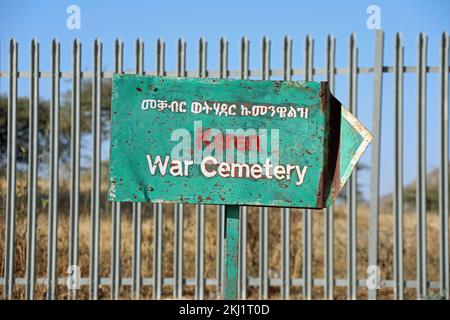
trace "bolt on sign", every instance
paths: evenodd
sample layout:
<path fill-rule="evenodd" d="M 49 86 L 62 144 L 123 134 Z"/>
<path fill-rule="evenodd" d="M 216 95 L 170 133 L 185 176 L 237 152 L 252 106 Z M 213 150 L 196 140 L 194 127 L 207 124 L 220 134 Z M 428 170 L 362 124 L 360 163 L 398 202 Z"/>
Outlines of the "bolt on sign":
<path fill-rule="evenodd" d="M 113 78 L 112 99 L 112 131 L 110 155 L 109 201 L 198 203 L 207 204 L 279 206 L 284 207 L 324 208 L 334 201 L 373 137 L 356 118 L 344 108 L 330 92 L 328 82 L 278 81 L 267 81 L 219 79 L 178 78 L 116 74 Z"/>

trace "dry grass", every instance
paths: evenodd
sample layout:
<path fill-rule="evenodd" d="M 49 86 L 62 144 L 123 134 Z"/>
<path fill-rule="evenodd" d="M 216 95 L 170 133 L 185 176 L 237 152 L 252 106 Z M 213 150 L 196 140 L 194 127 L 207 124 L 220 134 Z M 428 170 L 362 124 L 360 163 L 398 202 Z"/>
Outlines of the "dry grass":
<path fill-rule="evenodd" d="M 69 183 L 62 178 L 60 185 L 57 254 L 57 273 L 59 277 L 65 277 L 68 263 L 69 237 Z M 15 241 L 15 277 L 25 277 L 26 250 L 26 184 L 19 174 L 17 190 L 17 208 Z M 83 278 L 89 276 L 90 223 L 89 212 L 89 175 L 84 173 L 82 179 L 80 196 L 81 206 L 79 237 L 79 264 Z M 36 277 L 46 277 L 47 267 L 47 187 L 44 181 L 39 181 L 39 205 L 36 237 Z M 335 211 L 334 244 L 334 269 L 337 280 L 346 278 L 347 217 L 345 208 L 338 206 Z M 379 264 L 383 279 L 393 279 L 392 231 L 393 221 L 391 213 L 380 213 L 379 249 Z M 404 216 L 404 277 L 409 280 L 415 279 L 416 271 L 416 215 L 407 211 Z M 434 212 L 429 212 L 427 218 L 428 279 L 436 282 L 439 278 L 439 224 L 438 215 Z M 205 276 L 214 279 L 216 270 L 216 208 L 208 205 L 205 216 Z M 368 251 L 368 208 L 362 204 L 358 207 L 357 224 L 357 279 L 366 278 Z M 111 224 L 109 203 L 103 201 L 102 205 L 100 243 L 99 271 L 100 277 L 108 277 L 110 272 L 111 246 Z M 195 269 L 195 207 L 188 205 L 185 210 L 184 239 L 184 277 L 193 277 Z M 146 203 L 143 207 L 142 224 L 142 276 L 150 277 L 152 273 L 153 243 L 152 205 Z M 302 266 L 302 210 L 294 209 L 291 213 L 291 267 L 292 277 L 300 277 Z M 122 207 L 122 219 L 121 272 L 124 277 L 131 277 L 132 243 L 132 226 L 130 205 L 125 203 Z M 278 277 L 280 268 L 280 217 L 278 209 L 270 209 L 269 244 L 269 272 L 271 277 Z M 324 212 L 318 211 L 313 213 L 313 278 L 323 278 L 324 230 Z M 259 250 L 258 229 L 258 208 L 249 208 L 248 221 L 248 268 L 249 276 L 258 277 Z M 164 205 L 163 264 L 163 273 L 165 277 L 172 277 L 173 270 L 173 205 Z M 4 275 L 5 213 L 5 181 L 3 176 L 0 180 L 1 191 L 0 240 L 0 275 Z M 35 297 L 39 299 L 45 299 L 46 289 L 44 285 L 37 285 Z M 346 299 L 346 287 L 336 287 L 334 296 L 339 299 Z M 391 299 L 394 291 L 389 288 L 382 288 L 379 296 L 384 299 Z M 24 298 L 24 286 L 14 286 L 14 298 Z M 215 288 L 206 286 L 205 298 L 216 299 Z M 314 286 L 313 297 L 317 299 L 323 299 L 323 288 Z M 301 298 L 301 288 L 294 286 L 290 290 L 293 299 Z M 108 299 L 110 294 L 108 286 L 100 286 L 100 297 Z M 129 286 L 121 286 L 121 298 L 131 298 Z M 151 287 L 142 287 L 142 298 L 146 299 L 151 298 Z M 58 286 L 58 297 L 62 299 L 67 297 L 66 286 Z M 88 288 L 84 286 L 78 292 L 78 298 L 88 298 Z M 270 287 L 270 298 L 278 299 L 279 287 Z M 185 286 L 184 294 L 186 298 L 192 298 L 193 286 Z M 415 298 L 416 289 L 405 289 L 406 298 Z M 172 287 L 164 287 L 164 297 L 171 298 Z M 250 298 L 258 298 L 257 288 L 250 288 Z M 363 298 L 367 296 L 367 289 L 359 288 L 358 297 Z M 106 198 L 104 184 L 102 198 Z"/>

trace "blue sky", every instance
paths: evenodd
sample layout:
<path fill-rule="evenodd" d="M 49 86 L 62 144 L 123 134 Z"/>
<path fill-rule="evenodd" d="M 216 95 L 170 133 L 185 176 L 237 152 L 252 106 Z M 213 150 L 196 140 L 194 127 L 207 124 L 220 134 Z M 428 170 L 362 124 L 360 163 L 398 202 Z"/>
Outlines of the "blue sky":
<path fill-rule="evenodd" d="M 314 66 L 319 68 L 324 66 L 326 36 L 331 32 L 336 38 L 336 67 L 348 66 L 348 40 L 351 33 L 355 32 L 359 51 L 359 66 L 373 65 L 374 31 L 367 28 L 366 21 L 369 16 L 366 12 L 367 7 L 373 4 L 379 6 L 381 14 L 381 27 L 385 32 L 385 65 L 392 65 L 394 36 L 396 32 L 402 32 L 405 46 L 405 65 L 412 66 L 416 64 L 418 32 L 425 32 L 429 38 L 428 57 L 429 65 L 437 66 L 439 62 L 439 41 L 443 31 L 450 32 L 450 1 L 304 1 L 234 1 L 109 1 L 2 1 L 0 5 L 0 70 L 7 71 L 8 39 L 15 37 L 19 44 L 19 70 L 29 70 L 29 48 L 31 39 L 35 37 L 39 40 L 41 49 L 40 70 L 50 70 L 50 42 L 55 37 L 61 42 L 61 68 L 65 71 L 71 69 L 71 45 L 74 38 L 79 38 L 83 44 L 83 70 L 90 70 L 92 63 L 92 42 L 97 37 L 103 41 L 103 70 L 113 70 L 113 42 L 118 36 L 125 44 L 125 69 L 134 69 L 134 41 L 140 36 L 145 42 L 145 70 L 155 70 L 155 41 L 161 37 L 166 41 L 166 70 L 174 70 L 176 65 L 176 40 L 182 36 L 187 42 L 187 68 L 194 71 L 197 67 L 197 44 L 200 37 L 204 36 L 208 42 L 208 69 L 218 69 L 218 46 L 220 37 L 224 36 L 229 42 L 229 69 L 239 70 L 239 40 L 245 35 L 250 41 L 250 69 L 260 69 L 260 52 L 262 36 L 268 36 L 272 41 L 271 64 L 273 68 L 282 68 L 282 38 L 288 34 L 293 40 L 293 68 L 304 67 L 304 43 L 307 33 L 315 38 Z M 416 162 L 416 76 L 408 73 L 405 77 L 405 183 L 415 180 Z M 392 76 L 385 74 L 384 78 L 381 193 L 389 192 L 392 184 Z M 427 152 L 429 170 L 436 167 L 439 161 L 438 126 L 439 95 L 437 74 L 428 75 Z M 358 117 L 370 130 L 371 126 L 372 75 L 359 75 Z M 81 30 L 66 29 L 67 7 L 73 3 L 81 8 Z M 347 86 L 348 76 L 337 76 L 335 94 L 345 105 L 348 100 Z M 28 95 L 28 79 L 19 81 L 19 94 Z M 41 96 L 48 96 L 48 81 L 42 79 Z M 361 174 L 359 180 L 367 189 L 369 172 Z M 0 91 L 4 93 L 7 87 L 7 79 L 0 80 Z M 369 163 L 370 151 L 363 158 L 364 163 Z"/>

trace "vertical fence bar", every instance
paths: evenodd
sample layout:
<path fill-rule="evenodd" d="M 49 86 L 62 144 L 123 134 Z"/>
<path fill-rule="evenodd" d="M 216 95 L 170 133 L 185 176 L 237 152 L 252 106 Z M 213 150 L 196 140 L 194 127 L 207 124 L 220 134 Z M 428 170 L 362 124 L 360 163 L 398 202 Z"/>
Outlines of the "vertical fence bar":
<path fill-rule="evenodd" d="M 154 299 L 160 299 L 162 290 L 162 272 L 161 268 L 162 264 L 161 262 L 162 250 L 162 230 L 163 208 L 161 203 L 156 203 L 153 205 L 154 219 L 154 239 L 153 270 L 153 276 L 154 282 L 152 294 Z"/>
<path fill-rule="evenodd" d="M 334 211 L 333 204 L 326 209 L 325 216 L 325 235 L 324 240 L 325 244 L 324 275 L 325 280 L 324 293 L 325 298 L 330 300 L 334 298 L 334 233 Z M 328 35 L 326 47 L 326 78 L 329 83 L 330 91 L 334 93 L 335 67 L 335 39 L 332 35 Z"/>
<path fill-rule="evenodd" d="M 141 277 L 141 233 L 142 225 L 141 221 L 142 211 L 142 203 L 133 203 L 132 206 L 133 240 L 132 272 L 132 290 L 134 299 L 140 299 Z M 144 71 L 144 44 L 141 39 L 137 39 L 136 42 L 135 52 L 136 66 L 136 74 L 143 75 Z"/>
<path fill-rule="evenodd" d="M 119 299 L 121 279 L 120 274 L 120 260 L 121 238 L 121 209 L 120 202 L 112 202 L 111 210 L 112 228 L 112 244 L 111 267 L 111 276 L 112 280 L 111 291 L 110 299 Z M 115 67 L 114 69 L 115 73 L 123 73 L 123 43 L 117 38 L 115 42 L 115 46 L 114 63 Z"/>
<path fill-rule="evenodd" d="M 281 284 L 280 291 L 282 299 L 289 299 L 290 295 L 290 225 L 290 208 L 281 208 L 280 211 L 281 231 L 280 229 L 281 237 L 281 264 L 280 262 L 281 270 Z M 283 54 L 283 80 L 292 80 L 292 41 L 287 35 L 284 39 Z"/>
<path fill-rule="evenodd" d="M 136 41 L 135 54 L 136 70 L 136 74 L 141 75 L 145 74 L 144 73 L 144 44 L 142 40 L 143 39 L 138 38 Z"/>
<path fill-rule="evenodd" d="M 372 134 L 374 138 L 372 142 L 371 165 L 370 203 L 369 232 L 369 243 L 368 266 L 377 266 L 378 262 L 378 231 L 379 215 L 380 169 L 381 124 L 382 100 L 383 57 L 384 49 L 384 32 L 377 29 L 375 37 L 375 59 L 374 66 L 373 99 Z M 371 287 L 368 291 L 368 299 L 373 300 L 377 298 L 377 288 Z"/>
<path fill-rule="evenodd" d="M 111 293 L 110 295 L 111 299 L 117 300 L 119 298 L 120 292 L 121 277 L 120 276 L 120 260 L 121 238 L 121 209 L 120 202 L 113 202 L 111 207 L 112 221 L 112 246 L 111 269 L 111 279 L 112 283 L 111 288 Z"/>
<path fill-rule="evenodd" d="M 175 204 L 175 222 L 174 243 L 175 247 L 174 256 L 174 297 L 177 299 L 181 299 L 183 295 L 183 239 L 184 215 L 184 211 L 183 204 Z"/>
<path fill-rule="evenodd" d="M 441 120 L 440 133 L 441 146 L 440 153 L 440 168 L 439 191 L 439 205 L 440 227 L 440 295 L 446 299 L 450 299 L 449 258 L 448 238 L 449 234 L 448 227 L 448 218 L 449 208 L 448 197 L 449 193 L 448 176 L 448 166 L 449 162 L 448 147 L 449 140 L 448 125 L 449 118 L 448 111 L 448 106 L 449 62 L 449 39 L 448 34 L 444 32 L 441 39 L 441 54 L 440 77 L 440 95 L 441 105 L 440 116 Z"/>
<path fill-rule="evenodd" d="M 393 232 L 394 238 L 394 250 L 393 254 L 394 258 L 394 295 L 395 299 L 403 300 L 403 292 L 404 288 L 403 279 L 403 66 L 403 47 L 401 34 L 397 33 L 395 40 L 394 65 L 394 108 L 393 112 L 394 126 L 394 159 L 393 163 L 394 169 L 394 184 L 393 200 L 394 228 Z"/>
<path fill-rule="evenodd" d="M 58 204 L 58 173 L 59 167 L 58 163 L 59 141 L 59 108 L 60 86 L 60 44 L 55 38 L 52 43 L 52 55 L 51 59 L 52 64 L 51 93 L 50 118 L 50 178 L 49 197 L 48 238 L 48 274 L 47 297 L 50 300 L 55 299 L 57 279 L 56 278 L 57 222 Z"/>
<path fill-rule="evenodd" d="M 240 224 L 239 257 L 238 259 L 239 263 L 238 274 L 239 272 L 239 289 L 240 299 L 247 299 L 247 232 L 247 218 L 248 214 L 246 206 L 241 206 L 240 214 L 240 218 L 239 220 Z M 248 79 L 249 69 L 249 42 L 244 36 L 241 40 L 241 46 L 240 51 L 241 55 L 240 64 L 241 79 Z"/>
<path fill-rule="evenodd" d="M 195 299 L 202 300 L 204 295 L 204 205 L 196 205 L 196 253 L 195 286 Z M 200 78 L 204 78 L 207 76 L 206 65 L 207 44 L 204 38 L 199 39 L 198 58 L 198 75 Z"/>
<path fill-rule="evenodd" d="M 326 79 L 329 83 L 329 87 L 332 93 L 334 93 L 335 81 L 335 49 L 336 41 L 333 35 L 329 34 L 327 38 L 326 51 Z"/>
<path fill-rule="evenodd" d="M 186 43 L 181 37 L 178 41 L 177 54 L 177 59 L 178 57 L 177 64 L 177 76 L 180 77 L 185 77 L 186 75 Z"/>
<path fill-rule="evenodd" d="M 183 204 L 175 204 L 174 213 L 175 214 L 174 221 L 175 226 L 174 235 L 174 242 L 175 246 L 174 255 L 174 297 L 181 300 L 183 293 L 183 245 L 184 211 Z M 186 45 L 183 39 L 178 39 L 177 58 L 177 77 L 186 77 Z"/>
<path fill-rule="evenodd" d="M 223 241 L 224 237 L 225 209 L 225 205 L 218 205 L 216 208 L 216 276 L 217 282 L 216 293 L 218 298 L 223 297 L 223 281 L 224 273 L 223 275 L 224 248 Z"/>
<path fill-rule="evenodd" d="M 269 234 L 268 225 L 268 207 L 260 207 L 259 218 L 259 230 L 260 234 L 259 239 L 260 250 L 259 255 L 259 299 L 267 299 L 269 291 L 268 263 L 268 232 Z M 265 36 L 262 41 L 262 80 L 270 80 L 270 40 Z"/>
<path fill-rule="evenodd" d="M 79 202 L 80 180 L 80 112 L 81 90 L 81 44 L 77 38 L 73 43 L 72 85 L 71 110 L 71 183 L 70 206 L 70 229 L 69 260 L 69 267 L 78 265 L 78 241 L 79 219 Z M 76 299 L 76 288 L 69 290 L 69 299 Z"/>
<path fill-rule="evenodd" d="M 204 261 L 203 263 L 204 255 L 204 205 L 196 205 L 196 233 L 197 237 L 196 242 L 196 272 L 195 279 L 196 283 L 195 292 L 195 299 L 202 300 L 204 293 Z"/>
<path fill-rule="evenodd" d="M 92 158 L 92 169 L 91 177 L 92 181 L 91 190 L 91 230 L 90 275 L 90 298 L 95 300 L 98 299 L 98 292 L 99 278 L 98 269 L 99 247 L 100 202 L 101 152 L 101 92 L 102 44 L 98 38 L 94 43 L 93 57 L 94 61 L 93 68 L 92 101 L 92 139 L 93 143 Z"/>
<path fill-rule="evenodd" d="M 238 298 L 243 300 L 247 299 L 247 254 L 246 249 L 247 251 L 247 222 L 248 210 L 246 206 L 241 206 L 239 214 L 240 215 L 239 220 L 240 218 L 239 225 L 240 223 L 239 230 L 239 241 L 238 264 Z"/>
<path fill-rule="evenodd" d="M 305 209 L 303 216 L 303 268 L 302 272 L 303 274 L 304 284 L 303 291 L 304 299 L 310 300 L 312 297 L 312 281 L 313 283 L 312 274 L 312 209 Z M 305 81 L 313 81 L 313 51 L 314 41 L 310 35 L 308 35 L 305 42 Z"/>
<path fill-rule="evenodd" d="M 280 208 L 281 224 L 281 285 L 280 292 L 282 299 L 290 299 L 290 260 L 289 247 L 290 243 L 289 239 L 290 235 L 290 208 Z"/>
<path fill-rule="evenodd" d="M 225 223 L 225 206 L 221 205 L 222 206 L 217 206 L 216 215 L 217 215 L 216 220 L 216 267 L 217 289 L 217 296 L 222 298 L 223 294 L 223 271 L 224 249 L 223 241 L 224 237 Z M 219 61 L 219 78 L 228 78 L 228 43 L 224 38 L 220 38 Z"/>
<path fill-rule="evenodd" d="M 348 224 L 347 222 L 347 266 L 348 286 L 347 294 L 349 299 L 356 300 L 357 296 L 356 258 L 356 237 L 357 201 L 357 170 L 354 170 L 350 177 L 350 179 L 347 190 Z M 353 115 L 357 116 L 357 51 L 355 35 L 352 33 L 349 43 L 349 110 Z"/>
<path fill-rule="evenodd" d="M 6 224 L 5 247 L 5 278 L 4 295 L 6 299 L 11 299 L 13 294 L 14 270 L 14 235 L 15 231 L 16 185 L 16 152 L 17 148 L 16 139 L 17 130 L 16 126 L 17 116 L 17 99 L 18 55 L 18 46 L 15 40 L 11 38 L 9 52 L 9 83 L 8 106 L 8 120 L 7 129 L 8 133 L 7 148 L 7 188 L 6 211 Z"/>
<path fill-rule="evenodd" d="M 26 270 L 26 290 L 25 295 L 26 299 L 33 299 L 34 295 L 35 279 L 35 252 L 36 222 L 37 179 L 38 169 L 37 165 L 38 131 L 38 114 L 39 92 L 39 45 L 36 39 L 33 39 L 31 43 L 31 74 L 30 89 L 29 112 L 29 134 L 28 167 L 28 203 L 27 207 L 28 211 L 27 222 L 27 247 Z"/>
<path fill-rule="evenodd" d="M 162 203 L 155 203 L 153 207 L 154 217 L 154 239 L 153 272 L 154 283 L 153 288 L 153 299 L 161 299 L 163 281 L 162 274 L 162 257 L 163 245 L 162 241 L 163 237 L 163 208 Z M 165 43 L 162 39 L 158 39 L 157 44 L 156 64 L 158 76 L 165 76 Z"/>
<path fill-rule="evenodd" d="M 132 203 L 132 214 L 133 236 L 133 245 L 132 268 L 132 290 L 134 299 L 140 299 L 141 275 L 141 221 L 142 203 Z"/>
<path fill-rule="evenodd" d="M 427 39 L 426 34 L 420 33 L 418 43 L 417 90 L 417 113 L 418 117 L 417 128 L 417 148 L 418 152 L 417 175 L 417 193 L 416 202 L 418 223 L 417 224 L 417 292 L 419 300 L 427 295 L 426 254 L 426 97 Z"/>
<path fill-rule="evenodd" d="M 269 284 L 268 271 L 268 207 L 261 207 L 259 212 L 260 224 L 259 222 L 260 235 L 259 239 L 260 243 L 260 251 L 259 280 L 259 286 L 260 288 L 259 293 L 260 299 L 268 299 Z"/>

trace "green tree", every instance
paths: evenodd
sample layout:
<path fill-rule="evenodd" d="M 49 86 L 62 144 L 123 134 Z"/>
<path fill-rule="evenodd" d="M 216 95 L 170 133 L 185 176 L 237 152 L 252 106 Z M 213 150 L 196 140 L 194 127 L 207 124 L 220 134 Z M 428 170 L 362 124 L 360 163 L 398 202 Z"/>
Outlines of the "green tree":
<path fill-rule="evenodd" d="M 17 102 L 17 133 L 16 137 L 17 141 L 16 155 L 19 169 L 21 168 L 20 164 L 26 164 L 28 160 L 29 120 L 29 97 L 18 97 Z M 72 94 L 71 89 L 61 93 L 60 102 L 60 123 L 59 150 L 60 161 L 64 163 L 70 159 L 71 123 L 71 104 Z M 48 163 L 50 123 L 50 100 L 41 98 L 39 102 L 38 111 L 38 152 L 40 165 Z M 91 135 L 92 97 L 92 80 L 83 80 L 81 85 L 80 116 L 80 126 L 81 138 Z M 108 139 L 107 134 L 110 127 L 111 87 L 111 81 L 105 78 L 102 82 L 101 94 L 102 140 Z M 0 95 L 0 167 L 4 168 L 6 164 L 7 140 L 8 100 L 6 95 Z"/>

